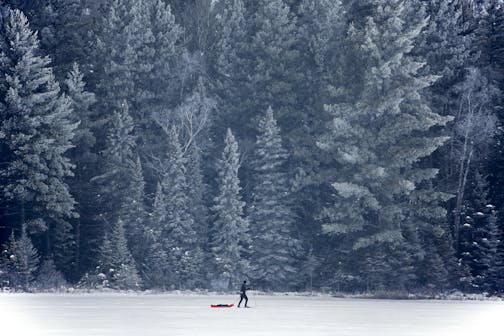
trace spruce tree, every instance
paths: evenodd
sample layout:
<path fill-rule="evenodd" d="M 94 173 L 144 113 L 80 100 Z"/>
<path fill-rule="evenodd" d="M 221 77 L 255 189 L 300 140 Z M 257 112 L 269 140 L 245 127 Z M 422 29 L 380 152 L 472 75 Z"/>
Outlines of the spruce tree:
<path fill-rule="evenodd" d="M 160 235 L 163 229 L 163 225 L 166 221 L 168 216 L 166 205 L 166 196 L 164 192 L 162 184 L 158 182 L 154 198 L 152 207 L 152 211 L 150 217 L 152 218 L 151 229 L 156 235 Z"/>
<path fill-rule="evenodd" d="M 253 202 L 249 210 L 251 232 L 253 243 L 251 261 L 255 279 L 265 288 L 278 289 L 286 289 L 292 286 L 291 282 L 296 271 L 297 254 L 299 253 L 300 243 L 295 237 L 295 219 L 291 207 L 292 200 L 288 184 L 289 176 L 285 171 L 285 166 L 288 155 L 282 144 L 282 139 L 272 109 L 268 108 L 264 116 L 259 120 L 257 141 L 255 145 L 253 167 L 254 175 Z"/>
<path fill-rule="evenodd" d="M 168 258 L 163 245 L 163 241 L 162 232 L 168 216 L 166 204 L 166 197 L 161 183 L 158 183 L 154 197 L 153 205 L 149 214 L 150 219 L 148 223 L 149 225 L 144 229 L 143 234 L 144 244 L 145 248 L 143 260 L 139 264 L 139 269 L 145 284 L 146 288 L 156 288 L 160 289 L 165 287 L 168 283 L 166 278 L 169 270 L 167 262 Z"/>
<path fill-rule="evenodd" d="M 96 101 L 95 95 L 86 88 L 86 84 L 84 80 L 84 75 L 77 63 L 73 63 L 71 70 L 69 71 L 65 81 L 66 93 L 71 103 L 73 111 L 72 117 L 79 122 L 73 141 L 75 143 L 75 147 L 79 150 L 79 156 L 83 157 L 82 161 L 87 162 L 91 161 L 92 149 L 96 141 L 93 131 L 95 127 L 96 113 L 92 108 Z M 73 153 L 73 156 L 77 156 L 77 153 Z"/>
<path fill-rule="evenodd" d="M 488 291 L 496 293 L 504 293 L 504 257 L 503 230 L 498 226 L 499 220 L 499 213 L 494 210 L 491 215 L 489 219 L 489 226 L 490 240 L 495 248 L 495 252 L 491 258 L 489 270 L 489 288 L 487 288 Z"/>
<path fill-rule="evenodd" d="M 77 124 L 71 120 L 71 104 L 67 97 L 61 93 L 60 88 L 54 77 L 49 58 L 42 55 L 36 33 L 32 32 L 25 16 L 19 10 L 11 10 L 2 15 L 1 23 L 0 62 L 1 72 L 5 75 L 0 80 L 0 113 L 1 119 L 0 132 L 4 134 L 0 151 L 5 162 L 2 166 L 1 174 L 4 205 L 17 217 L 11 217 L 10 221 L 17 227 L 25 226 L 31 232 L 47 232 L 52 236 L 47 238 L 49 250 L 45 253 L 53 253 L 55 262 L 59 268 L 68 274 L 73 270 L 73 260 L 74 238 L 69 220 L 77 216 L 74 209 L 75 203 L 65 179 L 72 175 L 73 166 L 67 156 L 67 152 L 72 146 L 72 140 Z"/>
<path fill-rule="evenodd" d="M 168 135 L 168 151 L 166 154 L 165 169 L 161 183 L 164 200 L 165 212 L 166 216 L 164 220 L 161 224 L 161 238 L 164 250 L 168 258 L 167 262 L 168 272 L 167 280 L 169 285 L 180 288 L 190 287 L 194 282 L 201 278 L 202 254 L 201 246 L 199 246 L 196 234 L 194 222 L 190 209 L 190 203 L 187 192 L 186 163 L 179 140 L 178 133 L 175 128 L 172 128 Z"/>
<path fill-rule="evenodd" d="M 144 246 L 142 259 L 139 263 L 139 270 L 146 288 L 150 288 L 163 289 L 167 283 L 166 280 L 166 275 L 168 271 L 168 267 L 167 263 L 168 257 L 163 247 L 161 234 L 163 229 L 162 225 L 166 220 L 167 217 L 165 199 L 161 184 L 158 183 L 155 195 L 153 207 L 150 216 L 149 226 L 144 227 L 142 234 L 143 246 Z"/>
<path fill-rule="evenodd" d="M 74 224 L 74 230 L 76 238 L 76 266 L 79 273 L 88 269 L 96 261 L 93 257 L 98 248 L 99 240 L 92 229 L 97 223 L 92 219 L 95 213 L 96 195 L 93 184 L 89 182 L 96 172 L 99 165 L 98 156 L 94 149 L 96 142 L 95 134 L 97 126 L 96 121 L 97 117 L 94 107 L 96 100 L 95 95 L 87 90 L 83 74 L 75 62 L 65 81 L 67 95 L 70 100 L 73 112 L 72 119 L 79 123 L 73 142 L 75 146 L 69 153 L 75 166 L 74 176 L 68 183 L 77 203 L 76 207 L 79 217 Z"/>
<path fill-rule="evenodd" d="M 191 213 L 194 220 L 195 228 L 198 237 L 199 245 L 206 249 L 209 235 L 208 229 L 209 211 L 206 202 L 206 196 L 209 191 L 204 179 L 203 152 L 196 143 L 188 148 L 187 176 L 191 178 L 188 179 L 188 197 L 189 197 Z"/>
<path fill-rule="evenodd" d="M 96 108 L 98 117 L 96 121 L 101 127 L 97 128 L 95 134 L 96 139 L 95 150 L 101 152 L 107 150 L 109 131 L 104 125 L 110 123 L 114 112 L 123 109 L 126 104 L 128 109 L 132 109 L 132 99 L 135 93 L 135 83 L 133 71 L 133 67 L 138 66 L 133 48 L 137 45 L 130 40 L 131 35 L 127 25 L 133 22 L 132 8 L 134 1 L 128 0 L 115 0 L 103 8 L 105 14 L 100 17 L 93 32 L 94 42 L 90 54 L 90 86 L 97 98 Z"/>
<path fill-rule="evenodd" d="M 478 66 L 488 79 L 490 83 L 498 88 L 502 93 L 504 89 L 504 78 L 503 74 L 504 64 L 503 54 L 504 48 L 503 39 L 504 41 L 504 6 L 499 0 L 487 0 L 478 18 L 479 20 L 476 26 L 476 36 L 474 49 L 478 51 L 481 55 L 478 63 Z M 504 196 L 502 192 L 502 188 L 504 184 L 503 168 L 503 137 L 502 132 L 498 132 L 495 136 L 490 155 L 488 159 L 487 170 L 489 174 L 490 190 L 490 195 L 491 203 L 497 205 L 499 213 L 503 211 L 499 205 L 503 204 Z M 502 94 L 499 94 L 492 99 L 492 108 L 500 124 L 502 124 L 503 116 L 503 105 Z M 502 218 L 499 215 L 498 222 L 499 227 L 504 227 Z"/>
<path fill-rule="evenodd" d="M 111 234 L 112 264 L 115 270 L 113 280 L 113 286 L 122 289 L 137 289 L 141 287 L 141 279 L 137 271 L 135 262 L 128 247 L 124 225 L 121 219 L 120 219 L 115 226 Z"/>
<path fill-rule="evenodd" d="M 133 93 L 134 83 L 132 79 L 131 69 L 127 65 L 133 65 L 134 61 L 131 47 L 127 48 L 128 43 L 127 24 L 132 21 L 131 9 L 132 1 L 128 0 L 114 0 L 108 9 L 107 14 L 103 17 L 103 21 L 99 25 L 99 31 L 96 37 L 96 48 L 95 53 L 96 61 L 96 65 L 102 67 L 101 69 L 96 69 L 99 80 L 97 87 L 100 93 L 105 99 L 109 100 L 108 104 L 120 104 L 125 99 L 129 98 Z"/>
<path fill-rule="evenodd" d="M 331 184 L 335 191 L 333 208 L 326 211 L 326 223 L 323 228 L 326 234 L 340 236 L 358 263 L 347 263 L 346 268 L 352 273 L 367 274 L 366 270 L 372 263 L 366 263 L 369 259 L 380 258 L 373 252 L 379 249 L 388 256 L 383 260 L 393 272 L 380 274 L 380 283 L 390 284 L 394 288 L 402 289 L 409 285 L 414 275 L 412 264 L 414 251 L 407 251 L 408 238 L 414 230 L 407 221 L 410 210 L 410 195 L 422 182 L 433 178 L 433 170 L 418 167 L 417 162 L 430 155 L 446 141 L 446 137 L 434 136 L 428 132 L 431 128 L 445 125 L 450 118 L 441 116 L 431 111 L 421 98 L 421 93 L 433 83 L 435 77 L 421 74 L 420 70 L 425 64 L 410 55 L 415 41 L 426 22 L 422 17 L 413 20 L 408 18 L 410 2 L 396 0 L 385 3 L 373 1 L 371 15 L 366 18 L 362 31 L 356 26 L 350 26 L 348 37 L 359 42 L 352 44 L 356 57 L 346 64 L 350 73 L 355 73 L 355 78 L 364 80 L 348 87 L 337 87 L 334 103 L 325 108 L 334 116 L 328 132 L 319 145 L 332 154 L 339 168 L 339 175 Z M 393 281 L 398 273 L 402 276 Z"/>
<path fill-rule="evenodd" d="M 248 229 L 248 222 L 244 214 L 245 203 L 241 199 L 240 191 L 241 189 L 238 175 L 238 171 L 240 167 L 240 161 L 238 149 L 238 145 L 230 129 L 228 128 L 224 142 L 225 146 L 221 159 L 217 162 L 218 174 L 218 185 L 219 191 L 217 195 L 214 199 L 214 204 L 211 210 L 214 217 L 211 232 L 211 240 L 210 244 L 211 248 L 213 269 L 210 275 L 216 280 L 222 281 L 227 289 L 246 275 L 248 270 L 248 264 L 245 258 L 248 252 L 250 241 Z"/>
<path fill-rule="evenodd" d="M 116 289 L 139 289 L 142 284 L 141 279 L 137 271 L 135 262 L 127 245 L 126 237 L 122 220 L 119 219 L 113 227 L 110 233 L 104 237 L 101 253 L 98 270 L 104 274 L 108 282 L 108 287 Z"/>
<path fill-rule="evenodd" d="M 490 213 L 488 217 L 488 221 L 485 240 L 482 241 L 485 244 L 483 252 L 483 260 L 488 264 L 485 274 L 485 278 L 482 285 L 483 289 L 489 293 L 498 293 L 500 288 L 499 284 L 504 274 L 503 271 L 501 258 L 502 254 L 501 250 L 501 240 L 502 232 L 498 225 L 498 215 L 493 206 L 488 204 L 486 209 L 490 209 Z"/>
<path fill-rule="evenodd" d="M 452 198 L 452 195 L 438 191 L 434 185 L 431 179 L 410 194 L 411 211 L 409 216 L 410 226 L 415 229 L 412 233 L 417 237 L 410 237 L 409 242 L 409 248 L 414 247 L 413 251 L 413 257 L 415 269 L 415 274 L 417 279 L 416 284 L 419 288 L 435 291 L 448 289 L 456 284 L 461 275 L 461 270 L 457 267 L 455 251 L 453 245 L 452 233 L 448 225 L 447 217 L 446 202 Z M 432 176 L 437 172 L 434 169 Z"/>
<path fill-rule="evenodd" d="M 124 200 L 125 207 L 121 214 L 121 217 L 124 223 L 129 248 L 130 247 L 133 257 L 139 262 L 142 258 L 142 252 L 145 247 L 142 241 L 138 241 L 138 237 L 141 237 L 142 233 L 148 225 L 147 220 L 147 213 L 145 207 L 145 202 L 144 198 L 145 194 L 145 185 L 142 166 L 139 156 L 135 159 L 129 161 L 130 179 L 131 177 L 129 191 Z"/>
<path fill-rule="evenodd" d="M 136 155 L 136 147 L 133 121 L 129 113 L 128 104 L 124 102 L 121 110 L 115 112 L 109 126 L 109 133 L 106 150 L 101 157 L 104 163 L 99 175 L 92 178 L 92 182 L 97 189 L 97 194 L 101 207 L 95 206 L 97 213 L 96 219 L 100 225 L 99 229 L 95 229 L 95 234 L 109 232 L 112 225 L 120 219 L 123 224 L 128 245 L 136 261 L 140 263 L 144 257 L 143 254 L 147 248 L 146 242 L 140 239 L 148 226 L 147 213 L 145 207 L 145 185 L 141 161 Z"/>
<path fill-rule="evenodd" d="M 17 240 L 12 231 L 7 244 L 3 247 L 2 260 L 3 271 L 6 271 L 6 278 L 8 286 L 16 290 L 28 291 L 32 289 L 37 271 L 39 266 L 39 256 L 37 251 L 33 245 L 31 239 L 27 234 L 25 226 L 23 226 L 21 236 Z"/>
<path fill-rule="evenodd" d="M 465 222 L 463 226 L 461 238 L 461 259 L 465 266 L 469 269 L 471 276 L 473 289 L 479 292 L 493 289 L 492 268 L 498 251 L 499 239 L 499 232 L 496 220 L 495 207 L 489 203 L 488 196 L 488 191 L 489 187 L 486 176 L 477 171 L 473 179 L 473 184 L 471 187 L 471 194 L 464 208 Z"/>
<path fill-rule="evenodd" d="M 61 272 L 57 270 L 55 265 L 51 258 L 45 258 L 42 263 L 38 271 L 36 279 L 36 286 L 37 290 L 48 291 L 61 290 L 59 289 L 65 288 L 68 284 Z"/>
<path fill-rule="evenodd" d="M 181 90 L 180 85 L 185 81 L 187 74 L 182 74 L 182 69 L 187 69 L 187 64 L 182 64 L 183 49 L 179 44 L 183 29 L 177 24 L 169 6 L 163 0 L 144 0 L 140 1 L 122 0 L 115 0 L 110 6 L 108 13 L 103 19 L 97 32 L 97 47 L 95 51 L 96 76 L 100 105 L 100 109 L 104 111 L 113 109 L 125 99 L 130 107 L 132 117 L 139 130 L 139 143 L 150 151 L 158 149 L 155 145 L 159 140 L 161 135 L 153 124 L 155 115 L 160 112 L 175 105 L 178 101 Z"/>
<path fill-rule="evenodd" d="M 92 181 L 98 187 L 100 198 L 101 208 L 98 208 L 98 214 L 109 227 L 119 219 L 131 205 L 127 203 L 127 198 L 133 193 L 132 188 L 135 181 L 132 177 L 134 173 L 135 151 L 136 148 L 133 121 L 129 113 L 129 107 L 124 100 L 122 106 L 113 113 L 110 124 L 108 126 L 109 133 L 107 137 L 107 144 L 106 149 L 100 158 L 103 162 L 101 171 L 101 175 L 93 177 Z"/>

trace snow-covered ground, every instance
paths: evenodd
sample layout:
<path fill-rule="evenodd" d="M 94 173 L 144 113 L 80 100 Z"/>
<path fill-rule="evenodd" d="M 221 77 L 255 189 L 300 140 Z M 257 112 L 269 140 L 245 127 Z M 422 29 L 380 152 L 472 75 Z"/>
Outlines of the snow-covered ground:
<path fill-rule="evenodd" d="M 224 308 L 209 308 L 212 303 L 236 303 L 237 296 L 164 294 L 160 295 L 132 294 L 0 294 L 0 331 L 1 335 L 54 336 L 142 336 L 161 335 L 166 336 L 187 335 L 196 336 L 229 335 L 316 336 L 320 335 L 343 336 L 406 336 L 412 335 L 459 336 L 499 335 L 503 330 L 504 302 L 494 301 L 408 301 L 345 299 L 325 297 L 279 296 L 256 296 L 251 292 L 249 303 L 254 307 L 250 309 Z"/>

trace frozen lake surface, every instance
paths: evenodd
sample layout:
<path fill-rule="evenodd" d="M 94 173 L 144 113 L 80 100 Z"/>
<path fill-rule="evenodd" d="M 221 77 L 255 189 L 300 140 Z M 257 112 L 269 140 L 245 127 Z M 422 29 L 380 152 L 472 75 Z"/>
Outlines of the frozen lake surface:
<path fill-rule="evenodd" d="M 346 299 L 323 297 L 281 296 L 255 296 L 251 293 L 249 303 L 254 307 L 250 309 L 224 308 L 210 308 L 211 303 L 237 303 L 237 296 L 231 296 L 165 294 L 161 295 L 129 294 L 0 294 L 0 330 L 2 335 L 53 336 L 169 336 L 184 335 L 198 336 L 229 335 L 316 336 L 320 335 L 343 336 L 398 336 L 421 335 L 450 336 L 473 335 L 499 335 L 503 330 L 504 302 L 485 301 L 409 301 Z"/>

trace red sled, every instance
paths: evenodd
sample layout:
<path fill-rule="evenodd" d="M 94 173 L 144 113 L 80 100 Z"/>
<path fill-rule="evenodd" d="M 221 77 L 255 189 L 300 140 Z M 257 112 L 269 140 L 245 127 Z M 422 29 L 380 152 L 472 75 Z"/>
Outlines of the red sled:
<path fill-rule="evenodd" d="M 234 306 L 234 304 L 211 304 L 211 308 L 230 308 Z"/>

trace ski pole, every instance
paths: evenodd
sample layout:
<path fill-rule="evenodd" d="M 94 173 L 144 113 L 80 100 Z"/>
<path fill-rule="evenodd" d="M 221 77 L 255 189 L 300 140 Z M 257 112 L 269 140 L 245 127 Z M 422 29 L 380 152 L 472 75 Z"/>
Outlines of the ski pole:
<path fill-rule="evenodd" d="M 254 302 L 254 306 L 257 307 L 256 296 L 255 290 L 253 289 L 252 289 L 254 296 L 253 294 Z"/>

